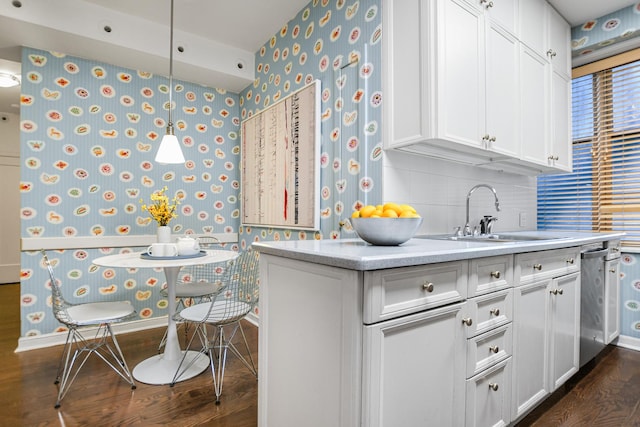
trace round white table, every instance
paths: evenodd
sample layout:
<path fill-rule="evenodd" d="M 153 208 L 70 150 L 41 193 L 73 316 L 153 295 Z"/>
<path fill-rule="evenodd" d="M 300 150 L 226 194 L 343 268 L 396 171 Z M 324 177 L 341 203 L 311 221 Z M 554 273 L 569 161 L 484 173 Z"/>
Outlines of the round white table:
<path fill-rule="evenodd" d="M 207 250 L 204 256 L 189 258 L 177 257 L 169 259 L 155 259 L 141 258 L 142 252 L 135 252 L 105 256 L 96 259 L 91 262 L 98 266 L 120 268 L 163 268 L 167 282 L 168 300 L 168 325 L 166 341 L 164 352 L 144 360 L 134 367 L 133 376 L 142 383 L 159 385 L 172 383 L 183 355 L 177 336 L 177 328 L 173 316 L 176 304 L 175 286 L 180 268 L 184 266 L 215 263 L 233 259 L 239 256 L 237 252 L 225 250 Z M 208 357 L 196 351 L 186 351 L 185 366 L 191 366 L 176 381 L 182 381 L 193 377 L 204 371 L 209 365 Z"/>

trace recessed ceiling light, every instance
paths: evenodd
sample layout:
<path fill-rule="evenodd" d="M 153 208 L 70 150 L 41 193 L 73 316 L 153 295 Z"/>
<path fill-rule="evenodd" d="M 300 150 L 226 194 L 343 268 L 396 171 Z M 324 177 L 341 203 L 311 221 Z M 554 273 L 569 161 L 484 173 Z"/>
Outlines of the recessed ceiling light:
<path fill-rule="evenodd" d="M 11 74 L 2 72 L 0 72 L 0 87 L 12 87 L 20 85 L 20 77 L 16 75 Z"/>

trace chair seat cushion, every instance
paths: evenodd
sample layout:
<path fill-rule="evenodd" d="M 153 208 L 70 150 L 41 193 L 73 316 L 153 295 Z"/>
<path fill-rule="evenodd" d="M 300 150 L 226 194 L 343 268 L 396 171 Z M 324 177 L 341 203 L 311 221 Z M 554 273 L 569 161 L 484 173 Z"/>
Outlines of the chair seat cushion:
<path fill-rule="evenodd" d="M 214 301 L 212 309 L 210 302 L 202 303 L 183 309 L 179 315 L 185 320 L 194 322 L 221 323 L 229 323 L 238 320 L 242 318 L 251 311 L 252 305 L 246 303 L 241 301 L 229 301 L 223 299 Z M 207 314 L 209 314 L 207 319 Z"/>
<path fill-rule="evenodd" d="M 186 282 L 184 283 L 177 283 L 175 287 L 176 293 L 176 297 L 181 298 L 189 298 L 200 297 L 213 294 L 218 293 L 223 286 L 223 283 L 199 282 Z"/>
<path fill-rule="evenodd" d="M 130 303 L 122 301 L 115 302 L 104 302 L 84 303 L 69 307 L 66 311 L 71 323 L 79 325 L 90 325 L 113 322 L 119 321 L 131 315 L 136 311 Z"/>

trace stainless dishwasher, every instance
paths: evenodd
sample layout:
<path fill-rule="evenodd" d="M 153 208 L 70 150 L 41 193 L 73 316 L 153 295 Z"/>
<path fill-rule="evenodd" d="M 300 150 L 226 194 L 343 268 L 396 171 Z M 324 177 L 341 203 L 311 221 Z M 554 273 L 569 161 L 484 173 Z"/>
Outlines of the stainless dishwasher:
<path fill-rule="evenodd" d="M 606 273 L 605 266 L 605 260 L 609 252 L 608 248 L 604 247 L 602 243 L 582 246 L 581 251 L 581 313 L 580 368 L 594 358 L 605 346 L 605 277 Z"/>

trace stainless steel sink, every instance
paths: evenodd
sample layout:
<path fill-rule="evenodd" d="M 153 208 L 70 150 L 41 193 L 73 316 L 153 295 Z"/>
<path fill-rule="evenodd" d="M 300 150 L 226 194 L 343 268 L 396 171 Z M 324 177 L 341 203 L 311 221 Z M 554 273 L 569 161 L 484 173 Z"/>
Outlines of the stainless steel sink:
<path fill-rule="evenodd" d="M 504 233 L 498 233 L 496 234 L 469 236 L 439 235 L 428 235 L 414 236 L 417 238 L 439 240 L 461 241 L 465 242 L 500 243 L 512 243 L 534 241 L 556 240 L 566 238 L 562 236 L 540 235 L 514 234 Z"/>

